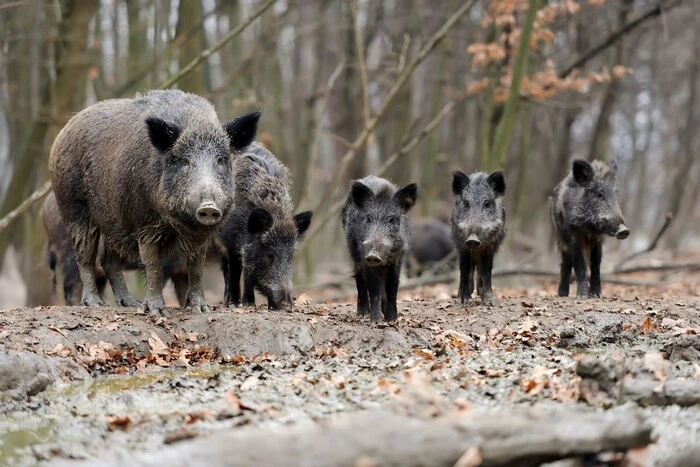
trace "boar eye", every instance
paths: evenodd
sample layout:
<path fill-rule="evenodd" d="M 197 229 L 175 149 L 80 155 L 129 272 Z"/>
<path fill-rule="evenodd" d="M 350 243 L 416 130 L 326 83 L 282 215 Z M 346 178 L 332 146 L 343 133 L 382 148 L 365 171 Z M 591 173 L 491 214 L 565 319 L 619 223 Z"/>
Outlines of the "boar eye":
<path fill-rule="evenodd" d="M 371 221 L 371 216 L 369 215 L 368 214 L 365 218 L 365 223 L 370 223 Z"/>
<path fill-rule="evenodd" d="M 227 158 L 224 156 L 218 156 L 217 161 L 218 164 L 221 165 L 225 165 L 227 162 Z"/>
<path fill-rule="evenodd" d="M 604 196 L 602 192 L 597 192 L 597 194 L 596 194 L 599 199 L 602 199 Z"/>
<path fill-rule="evenodd" d="M 396 216 L 390 216 L 388 220 L 391 225 L 397 225 L 399 220 L 400 219 Z"/>
<path fill-rule="evenodd" d="M 464 207 L 467 209 L 471 208 L 470 207 L 470 204 L 468 200 L 467 202 L 465 199 L 464 203 Z"/>
<path fill-rule="evenodd" d="M 190 164 L 190 159 L 186 157 L 182 157 L 177 159 L 180 165 L 187 166 L 191 165 Z"/>
<path fill-rule="evenodd" d="M 491 207 L 492 204 L 490 200 L 486 200 L 483 204 L 483 208 L 486 209 L 492 208 Z"/>

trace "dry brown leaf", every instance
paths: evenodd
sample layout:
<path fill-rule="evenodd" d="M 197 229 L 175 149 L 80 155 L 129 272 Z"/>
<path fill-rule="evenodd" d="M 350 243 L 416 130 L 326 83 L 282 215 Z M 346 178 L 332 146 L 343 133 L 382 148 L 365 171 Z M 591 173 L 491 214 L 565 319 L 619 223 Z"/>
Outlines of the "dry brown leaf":
<path fill-rule="evenodd" d="M 302 306 L 309 305 L 312 303 L 312 299 L 305 293 L 301 293 L 294 301 L 294 305 L 297 306 Z"/>
<path fill-rule="evenodd" d="M 109 331 L 115 331 L 119 328 L 119 324 L 116 322 L 114 322 L 107 325 L 106 328 Z"/>
<path fill-rule="evenodd" d="M 154 331 L 152 331 L 148 340 L 152 355 L 157 356 L 169 355 L 170 353 L 168 346 L 166 345 Z"/>
<path fill-rule="evenodd" d="M 54 355 L 62 357 L 68 357 L 72 352 L 72 348 L 68 347 L 61 343 L 58 343 L 54 348 L 53 350 L 49 351 L 45 351 L 44 353 L 48 355 Z"/>
<path fill-rule="evenodd" d="M 228 406 L 233 409 L 239 410 L 241 409 L 241 405 L 240 398 L 235 394 L 231 392 L 227 392 L 225 395 L 225 398 Z"/>
<path fill-rule="evenodd" d="M 647 316 L 643 321 L 640 326 L 640 329 L 643 334 L 646 335 L 652 332 L 656 332 L 659 331 L 659 327 L 653 322 L 650 316 Z"/>
<path fill-rule="evenodd" d="M 64 337 L 65 338 L 67 338 L 67 334 L 62 330 L 54 326 L 50 325 L 47 328 L 58 333 Z"/>
<path fill-rule="evenodd" d="M 533 320 L 529 317 L 526 317 L 526 318 L 523 322 L 519 327 L 519 332 L 522 333 L 530 333 L 537 328 L 537 322 Z"/>
<path fill-rule="evenodd" d="M 128 427 L 131 422 L 131 418 L 127 415 L 128 416 L 115 417 L 107 416 L 107 422 L 109 431 L 114 431 L 118 429 L 125 431 Z"/>
<path fill-rule="evenodd" d="M 528 308 L 533 308 L 534 306 L 534 304 L 530 302 L 528 302 L 522 301 L 521 304 L 523 307 Z"/>
<path fill-rule="evenodd" d="M 454 465 L 454 467 L 476 467 L 481 465 L 483 461 L 483 455 L 480 450 L 478 446 L 472 446 L 460 457 Z"/>
<path fill-rule="evenodd" d="M 164 444 L 171 444 L 177 442 L 194 438 L 199 435 L 196 431 L 187 429 L 183 429 L 168 433 L 163 440 Z"/>
<path fill-rule="evenodd" d="M 412 353 L 414 356 L 422 358 L 428 360 L 432 359 L 433 357 L 432 353 L 430 351 L 423 349 L 413 348 Z"/>

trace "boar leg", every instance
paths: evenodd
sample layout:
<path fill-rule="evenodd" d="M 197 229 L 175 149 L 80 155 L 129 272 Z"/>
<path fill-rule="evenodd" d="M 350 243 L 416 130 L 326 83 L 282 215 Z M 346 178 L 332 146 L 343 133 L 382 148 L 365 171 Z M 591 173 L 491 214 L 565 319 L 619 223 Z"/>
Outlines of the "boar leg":
<path fill-rule="evenodd" d="M 360 316 L 364 316 L 369 314 L 370 310 L 370 306 L 368 293 L 366 281 L 365 276 L 361 267 L 355 274 L 355 278 L 357 291 L 358 295 L 357 304 L 357 314 Z"/>
<path fill-rule="evenodd" d="M 185 302 L 185 307 L 195 313 L 209 312 L 211 309 L 207 304 L 204 295 L 202 280 L 204 264 L 206 258 L 207 246 L 206 246 L 195 253 L 192 257 L 188 259 L 188 268 L 189 286 Z"/>
<path fill-rule="evenodd" d="M 464 303 L 468 301 L 473 291 L 474 283 L 474 266 L 470 255 L 466 252 L 460 252 L 460 280 L 458 293 L 461 303 Z"/>
<path fill-rule="evenodd" d="M 365 275 L 370 302 L 370 320 L 373 324 L 381 321 L 382 317 L 381 301 L 383 292 L 383 284 L 377 272 L 369 268 L 365 268 Z"/>
<path fill-rule="evenodd" d="M 491 252 L 487 252 L 481 255 L 479 263 L 479 281 L 481 285 L 481 289 L 479 294 L 482 300 L 482 304 L 488 306 L 493 306 L 493 296 L 491 278 L 493 263 L 493 255 Z"/>
<path fill-rule="evenodd" d="M 573 264 L 572 257 L 573 257 L 571 249 L 567 247 L 561 249 L 560 281 L 558 288 L 558 296 L 565 297 L 569 295 L 569 290 L 571 274 Z"/>
<path fill-rule="evenodd" d="M 84 228 L 79 228 L 79 233 L 72 236 L 74 246 L 77 253 L 77 257 L 80 279 L 82 283 L 82 296 L 81 301 L 83 305 L 92 306 L 101 306 L 105 304 L 100 297 L 96 282 L 96 259 L 98 250 L 99 238 L 99 232 L 97 228 L 89 225 Z"/>
<path fill-rule="evenodd" d="M 130 307 L 138 307 L 140 304 L 129 292 L 122 273 L 122 261 L 111 248 L 106 248 L 103 267 L 108 280 L 112 287 L 117 306 Z"/>
<path fill-rule="evenodd" d="M 186 306 L 187 297 L 187 293 L 189 288 L 189 275 L 182 272 L 177 272 L 172 274 L 171 278 L 170 278 L 173 283 L 174 288 L 180 307 L 183 308 Z"/>
<path fill-rule="evenodd" d="M 602 242 L 596 242 L 591 246 L 590 261 L 590 296 L 600 298 L 601 296 L 601 289 L 600 266 L 602 259 Z"/>
<path fill-rule="evenodd" d="M 240 306 L 241 302 L 240 279 L 242 272 L 242 264 L 241 257 L 236 254 L 229 254 L 227 262 L 228 266 L 227 293 L 225 296 L 225 305 L 228 307 L 233 307 Z M 254 301 L 254 295 L 253 297 L 253 303 Z"/>
<path fill-rule="evenodd" d="M 255 306 L 254 281 L 251 275 L 246 271 L 244 274 L 243 306 Z"/>
<path fill-rule="evenodd" d="M 577 283 L 577 298 L 587 298 L 589 290 L 587 278 L 587 267 L 583 248 L 579 242 L 575 242 L 573 246 L 573 267 L 576 275 Z"/>
<path fill-rule="evenodd" d="M 162 292 L 162 286 L 163 268 L 160 257 L 160 250 L 157 244 L 139 242 L 139 251 L 141 259 L 145 267 L 146 275 L 146 284 L 145 297 L 143 302 L 139 308 L 142 311 L 154 316 L 170 314 L 165 307 Z"/>
<path fill-rule="evenodd" d="M 400 266 L 395 267 L 388 267 L 385 286 L 385 292 L 386 302 L 384 310 L 385 316 L 385 320 L 388 322 L 392 322 L 397 320 L 397 298 L 400 274 Z"/>

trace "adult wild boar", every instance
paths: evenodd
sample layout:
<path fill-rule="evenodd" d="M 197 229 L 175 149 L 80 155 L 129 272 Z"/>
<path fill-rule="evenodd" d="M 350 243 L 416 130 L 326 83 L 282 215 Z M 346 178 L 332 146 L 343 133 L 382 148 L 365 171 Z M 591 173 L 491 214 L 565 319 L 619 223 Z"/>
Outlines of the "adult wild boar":
<path fill-rule="evenodd" d="M 575 160 L 572 165 L 572 170 L 554 189 L 550 201 L 551 218 L 561 256 L 560 282 L 558 290 L 558 296 L 568 296 L 571 271 L 573 266 L 577 282 L 577 294 L 578 298 L 601 296 L 600 266 L 602 259 L 603 238 L 607 235 L 623 240 L 629 236 L 630 230 L 626 225 L 617 200 L 616 186 L 617 174 L 617 164 L 613 161 L 609 166 L 603 162 L 595 160 L 591 163 L 583 160 Z M 587 261 L 590 265 L 590 288 L 587 279 Z"/>
<path fill-rule="evenodd" d="M 255 288 L 267 297 L 269 309 L 277 309 L 292 306 L 292 260 L 297 245 L 310 225 L 313 212 L 307 211 L 294 215 L 294 209 L 289 191 L 291 187 L 288 169 L 269 151 L 259 143 L 252 143 L 244 153 L 233 160 L 233 177 L 236 190 L 234 207 L 231 214 L 220 229 L 221 242 L 225 253 L 222 257 L 222 267 L 226 284 L 224 301 L 227 306 L 236 306 L 241 303 L 240 288 L 240 278 L 242 273 L 244 282 L 243 305 L 255 305 Z"/>
<path fill-rule="evenodd" d="M 457 169 L 453 174 L 452 189 L 455 199 L 452 215 L 452 229 L 454 242 L 459 252 L 460 271 L 459 298 L 462 304 L 470 298 L 474 289 L 474 275 L 476 274 L 476 287 L 483 304 L 492 306 L 493 296 L 491 279 L 494 258 L 506 234 L 505 220 L 506 216 L 503 200 L 506 188 L 505 179 L 502 172 L 496 171 L 489 175 L 479 172 L 469 175 Z"/>
<path fill-rule="evenodd" d="M 415 204 L 417 197 L 417 186 L 413 183 L 399 189 L 397 186 L 385 179 L 371 175 L 353 182 L 342 210 L 342 222 L 347 244 L 352 260 L 358 295 L 357 312 L 360 316 L 369 314 L 372 323 L 380 322 L 383 313 L 385 321 L 395 321 L 397 317 L 397 297 L 402 263 L 410 241 L 411 233 L 411 223 L 407 214 Z"/>
<path fill-rule="evenodd" d="M 105 273 L 112 287 L 117 303 L 123 306 L 137 306 L 153 314 L 166 313 L 162 292 L 162 259 L 170 253 L 186 259 L 189 279 L 186 303 L 195 313 L 207 310 L 201 282 L 205 255 L 220 222 L 228 213 L 232 204 L 233 183 L 231 175 L 231 154 L 243 150 L 254 138 L 260 113 L 250 113 L 222 125 L 212 105 L 200 96 L 172 90 L 150 92 L 127 99 L 115 99 L 98 102 L 72 117 L 54 141 L 49 158 L 49 169 L 60 212 L 75 248 L 83 288 L 82 303 L 89 306 L 104 305 L 98 293 L 95 275 L 95 261 L 101 234 L 105 242 Z M 135 262 L 140 259 L 146 270 L 146 291 L 142 305 L 128 293 L 122 272 L 123 261 Z"/>

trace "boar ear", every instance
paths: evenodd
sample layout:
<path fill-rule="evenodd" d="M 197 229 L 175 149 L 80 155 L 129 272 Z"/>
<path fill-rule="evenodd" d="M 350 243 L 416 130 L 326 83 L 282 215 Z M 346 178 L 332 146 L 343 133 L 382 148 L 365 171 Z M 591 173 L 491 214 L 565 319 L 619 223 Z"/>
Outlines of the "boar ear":
<path fill-rule="evenodd" d="M 394 196 L 394 197 L 404 213 L 408 212 L 414 205 L 417 199 L 417 186 L 414 182 L 398 190 Z"/>
<path fill-rule="evenodd" d="M 258 122 L 261 115 L 260 112 L 254 112 L 242 115 L 241 115 L 223 125 L 228 135 L 231 148 L 235 151 L 239 151 L 250 145 L 254 140 L 256 135 Z"/>
<path fill-rule="evenodd" d="M 271 214 L 267 210 L 260 208 L 255 208 L 250 214 L 248 220 L 248 231 L 253 234 L 257 234 L 262 233 L 270 229 L 272 225 L 273 221 Z"/>
<path fill-rule="evenodd" d="M 295 215 L 294 219 L 296 226 L 299 238 L 303 237 L 310 225 L 313 213 L 312 211 L 306 211 Z"/>
<path fill-rule="evenodd" d="M 618 166 L 616 161 L 614 158 L 613 160 L 609 165 L 610 170 L 613 175 L 617 175 Z"/>
<path fill-rule="evenodd" d="M 456 170 L 453 172 L 452 191 L 454 195 L 461 195 L 464 189 L 468 186 L 469 182 L 469 177 L 462 170 Z"/>
<path fill-rule="evenodd" d="M 506 185 L 504 176 L 502 171 L 495 171 L 489 175 L 487 180 L 489 185 L 492 187 L 497 196 L 503 196 L 505 193 Z"/>
<path fill-rule="evenodd" d="M 372 199 L 374 196 L 373 192 L 365 185 L 358 181 L 353 181 L 351 188 L 351 195 L 353 204 L 358 208 L 362 209 L 368 201 Z"/>
<path fill-rule="evenodd" d="M 592 180 L 593 176 L 593 170 L 590 164 L 586 161 L 578 159 L 574 161 L 572 167 L 572 171 L 574 179 L 578 184 L 584 185 L 588 183 Z"/>
<path fill-rule="evenodd" d="M 150 117 L 145 120 L 148 129 L 149 137 L 152 145 L 162 152 L 167 152 L 172 148 L 180 134 L 180 130 L 177 126 L 168 123 L 161 119 L 154 117 Z"/>

